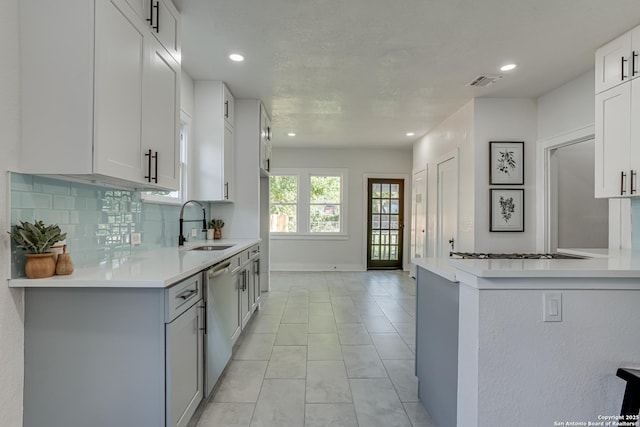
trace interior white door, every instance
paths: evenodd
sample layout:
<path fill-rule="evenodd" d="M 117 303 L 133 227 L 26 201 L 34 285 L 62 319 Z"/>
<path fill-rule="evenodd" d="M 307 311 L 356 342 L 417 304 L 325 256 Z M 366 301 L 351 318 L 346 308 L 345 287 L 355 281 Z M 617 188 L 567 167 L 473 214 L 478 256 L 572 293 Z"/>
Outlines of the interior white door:
<path fill-rule="evenodd" d="M 455 250 L 457 237 L 458 223 L 458 162 L 457 153 L 451 153 L 438 162 L 436 167 L 437 169 L 437 227 L 436 256 L 447 256 L 451 250 Z"/>
<path fill-rule="evenodd" d="M 412 244 L 411 249 L 411 257 L 414 258 L 426 257 L 426 229 L 427 225 L 426 212 L 426 193 L 427 189 L 426 180 L 426 172 L 424 169 L 414 173 L 413 184 L 413 195 L 412 218 L 411 240 Z"/>

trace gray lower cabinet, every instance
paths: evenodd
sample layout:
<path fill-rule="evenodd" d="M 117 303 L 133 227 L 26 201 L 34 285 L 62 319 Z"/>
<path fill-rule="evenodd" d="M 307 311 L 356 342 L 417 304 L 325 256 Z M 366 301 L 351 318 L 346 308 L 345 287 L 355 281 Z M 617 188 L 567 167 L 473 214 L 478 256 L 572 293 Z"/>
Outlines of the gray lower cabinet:
<path fill-rule="evenodd" d="M 455 427 L 457 423 L 457 405 L 459 302 L 459 284 L 446 279 L 421 267 L 417 267 L 416 323 L 416 375 L 418 379 L 418 397 L 436 425 L 440 427 Z"/>
<path fill-rule="evenodd" d="M 185 426 L 202 397 L 202 275 L 198 274 L 167 289 L 119 288 L 25 288 L 25 330 L 24 427 L 105 427 L 122 426 L 151 427 Z"/>
<path fill-rule="evenodd" d="M 175 318 L 165 325 L 166 357 L 166 427 L 182 427 L 186 426 L 197 408 L 204 395 L 203 335 L 204 327 L 202 298 L 196 302 L 182 314 L 176 315 L 180 312 L 179 308 L 174 311 Z M 194 279 L 187 279 L 170 295 L 170 299 L 181 301 L 193 295 Z"/>

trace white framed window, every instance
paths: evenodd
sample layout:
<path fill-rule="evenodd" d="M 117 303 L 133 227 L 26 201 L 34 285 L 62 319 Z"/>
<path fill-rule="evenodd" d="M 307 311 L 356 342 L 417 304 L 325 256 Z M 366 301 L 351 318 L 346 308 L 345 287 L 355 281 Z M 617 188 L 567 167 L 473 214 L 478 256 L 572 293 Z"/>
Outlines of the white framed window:
<path fill-rule="evenodd" d="M 346 216 L 347 184 L 347 169 L 278 169 L 272 171 L 270 182 L 270 228 L 271 236 L 275 238 L 312 239 L 347 238 Z"/>
<path fill-rule="evenodd" d="M 179 136 L 180 140 L 179 155 L 180 155 L 179 168 L 180 185 L 178 191 L 147 191 L 141 193 L 141 198 L 143 202 L 151 203 L 170 204 L 182 205 L 186 201 L 187 187 L 188 179 L 187 179 L 189 146 L 191 125 L 191 117 L 187 114 L 181 111 L 180 128 Z"/>

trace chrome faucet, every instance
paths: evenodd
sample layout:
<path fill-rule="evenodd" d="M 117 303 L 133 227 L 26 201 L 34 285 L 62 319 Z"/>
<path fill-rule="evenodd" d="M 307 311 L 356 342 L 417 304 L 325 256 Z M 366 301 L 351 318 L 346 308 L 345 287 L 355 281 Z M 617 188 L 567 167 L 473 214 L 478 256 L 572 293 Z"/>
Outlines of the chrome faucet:
<path fill-rule="evenodd" d="M 187 241 L 183 234 L 183 222 L 197 222 L 201 220 L 184 220 L 183 218 L 184 210 L 185 206 L 191 203 L 195 203 L 202 207 L 203 214 L 202 223 L 202 227 L 205 231 L 207 227 L 206 222 L 206 213 L 204 205 L 200 202 L 196 200 L 189 200 L 183 204 L 180 211 L 179 222 L 179 246 L 183 246 L 185 241 Z"/>

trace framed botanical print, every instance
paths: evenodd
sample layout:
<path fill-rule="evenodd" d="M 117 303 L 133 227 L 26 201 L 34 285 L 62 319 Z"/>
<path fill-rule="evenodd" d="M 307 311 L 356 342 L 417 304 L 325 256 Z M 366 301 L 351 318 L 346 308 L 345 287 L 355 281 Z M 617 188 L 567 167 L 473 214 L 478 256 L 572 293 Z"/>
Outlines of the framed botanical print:
<path fill-rule="evenodd" d="M 524 185 L 524 142 L 505 142 L 491 141 L 489 157 L 490 159 L 490 185 Z"/>
<path fill-rule="evenodd" d="M 495 232 L 524 232 L 524 189 L 490 189 L 490 231 Z"/>

